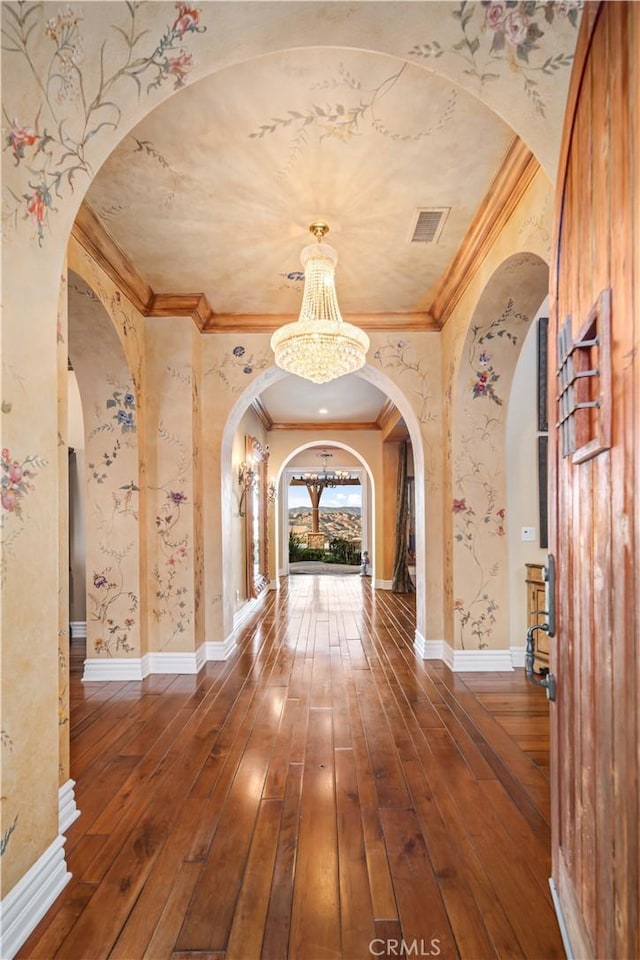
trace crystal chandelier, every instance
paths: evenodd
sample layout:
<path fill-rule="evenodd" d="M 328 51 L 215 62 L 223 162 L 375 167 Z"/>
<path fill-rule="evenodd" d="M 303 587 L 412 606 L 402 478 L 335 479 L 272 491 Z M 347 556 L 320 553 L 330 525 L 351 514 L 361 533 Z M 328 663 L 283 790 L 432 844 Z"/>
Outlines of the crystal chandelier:
<path fill-rule="evenodd" d="M 280 328 L 272 335 L 271 344 L 277 365 L 286 371 L 317 383 L 324 383 L 359 369 L 364 365 L 370 339 L 361 329 L 343 320 L 337 301 L 334 278 L 337 253 L 331 246 L 321 241 L 329 229 L 325 223 L 318 221 L 309 226 L 318 242 L 307 246 L 300 252 L 305 278 L 302 304 L 298 320 Z"/>

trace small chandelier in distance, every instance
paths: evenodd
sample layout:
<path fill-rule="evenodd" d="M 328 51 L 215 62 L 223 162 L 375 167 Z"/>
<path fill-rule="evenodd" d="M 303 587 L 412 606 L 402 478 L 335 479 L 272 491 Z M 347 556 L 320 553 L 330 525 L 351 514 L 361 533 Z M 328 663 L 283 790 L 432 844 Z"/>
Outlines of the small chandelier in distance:
<path fill-rule="evenodd" d="M 271 347 L 274 352 L 276 364 L 286 371 L 317 383 L 324 383 L 360 369 L 366 361 L 366 354 L 370 344 L 368 336 L 359 328 L 343 320 L 337 301 L 334 278 L 337 253 L 331 246 L 321 241 L 330 228 L 325 223 L 318 221 L 311 224 L 309 228 L 319 242 L 306 246 L 300 254 L 305 276 L 303 299 L 298 320 L 276 330 L 271 339 Z"/>

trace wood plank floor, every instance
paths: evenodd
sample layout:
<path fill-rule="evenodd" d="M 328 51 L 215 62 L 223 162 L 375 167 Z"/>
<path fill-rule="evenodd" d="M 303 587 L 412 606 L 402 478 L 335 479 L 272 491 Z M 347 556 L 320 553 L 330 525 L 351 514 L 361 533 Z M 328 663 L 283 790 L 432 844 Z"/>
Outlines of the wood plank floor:
<path fill-rule="evenodd" d="M 483 960 L 524 957 L 546 960 L 564 955 L 548 889 L 550 869 L 548 714 L 544 692 L 525 683 L 522 674 L 453 674 L 440 663 L 422 662 L 412 651 L 415 617 L 412 598 L 373 590 L 359 577 L 294 576 L 266 598 L 259 614 L 239 635 L 238 649 L 226 663 L 209 663 L 198 676 L 152 676 L 143 682 L 81 683 L 83 650 L 76 640 L 72 648 L 71 771 L 82 816 L 68 829 L 67 852 L 73 879 L 20 951 L 19 958 L 190 960 L 321 960 L 326 957 L 353 960 L 404 955 Z"/>

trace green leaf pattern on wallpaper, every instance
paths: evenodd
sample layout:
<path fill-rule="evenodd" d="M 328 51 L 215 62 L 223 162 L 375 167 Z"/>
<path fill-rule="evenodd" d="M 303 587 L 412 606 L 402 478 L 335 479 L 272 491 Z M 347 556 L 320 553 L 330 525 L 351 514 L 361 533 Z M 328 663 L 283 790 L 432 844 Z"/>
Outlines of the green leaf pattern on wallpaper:
<path fill-rule="evenodd" d="M 420 422 L 425 423 L 433 422 L 438 419 L 432 408 L 433 395 L 429 386 L 430 372 L 423 357 L 419 356 L 418 352 L 410 340 L 393 340 L 389 338 L 386 343 L 377 348 L 373 355 L 373 359 L 382 369 L 392 373 L 393 378 L 403 385 L 405 392 L 414 398 L 413 402 Z"/>
<path fill-rule="evenodd" d="M 454 549 L 462 549 L 473 563 L 476 579 L 464 577 L 465 591 L 454 600 L 454 611 L 459 623 L 461 648 L 465 650 L 470 644 L 479 650 L 494 646 L 493 632 L 499 607 L 493 585 L 502 568 L 505 552 L 503 540 L 506 536 L 506 509 L 504 503 L 498 501 L 502 471 L 498 439 L 504 428 L 505 397 L 500 394 L 501 371 L 510 351 L 518 346 L 521 329 L 528 324 L 528 316 L 516 310 L 514 298 L 508 298 L 501 312 L 485 322 L 471 325 L 468 336 L 468 345 L 463 362 L 469 371 L 469 392 L 460 395 L 466 397 L 463 420 L 465 428 L 460 438 L 455 464 L 453 497 L 451 505 L 454 531 Z"/>
<path fill-rule="evenodd" d="M 187 3 L 176 3 L 176 16 L 150 51 L 145 52 L 148 31 L 138 25 L 139 1 L 113 7 L 126 13 L 124 24 L 114 23 L 104 40 L 99 55 L 99 69 L 88 75 L 85 69 L 81 10 L 69 6 L 43 21 L 44 4 L 21 2 L 15 5 L 5 4 L 5 24 L 2 30 L 2 51 L 24 59 L 41 93 L 41 103 L 33 117 L 4 117 L 8 126 L 3 147 L 11 150 L 16 164 L 25 170 L 22 196 L 9 189 L 13 202 L 8 214 L 17 226 L 20 220 L 27 220 L 34 226 L 39 245 L 43 244 L 49 216 L 56 211 L 55 201 L 74 189 L 77 176 L 92 178 L 95 172 L 89 160 L 89 143 L 103 132 L 118 130 L 123 113 L 117 101 L 124 96 L 123 82 L 129 82 L 139 97 L 171 81 L 175 90 L 181 88 L 193 63 L 193 54 L 186 49 L 190 35 L 202 33 L 208 28 L 200 23 L 200 11 Z M 49 63 L 43 68 L 37 58 L 33 43 L 44 34 L 50 42 Z"/>
<path fill-rule="evenodd" d="M 11 823 L 4 829 L 0 835 L 0 858 L 4 855 L 9 845 L 12 836 L 16 829 L 19 817 L 19 813 L 16 813 Z M 0 732 L 0 741 L 2 749 L 13 753 L 13 740 L 6 730 L 3 728 Z M 2 796 L 0 801 L 4 801 L 9 798 Z"/>
<path fill-rule="evenodd" d="M 197 449 L 192 452 L 183 438 L 168 429 L 161 421 L 157 432 L 160 443 L 166 448 L 165 458 L 167 462 L 173 462 L 174 475 L 156 491 L 163 496 L 155 517 L 159 559 L 153 566 L 155 593 L 152 612 L 158 624 L 163 625 L 165 633 L 159 649 L 163 650 L 181 634 L 185 634 L 192 621 L 196 599 L 190 600 L 190 561 L 198 562 L 199 557 L 193 558 L 191 538 L 189 530 L 192 517 L 192 506 L 187 490 L 194 457 L 198 456 Z M 167 366 L 167 371 L 179 389 L 188 391 L 190 397 L 193 384 L 193 373 L 190 367 Z"/>
<path fill-rule="evenodd" d="M 181 581 L 181 577 L 188 565 L 190 557 L 190 538 L 182 518 L 183 508 L 187 507 L 189 499 L 183 489 L 169 489 L 155 519 L 162 561 L 154 565 L 153 572 L 156 588 L 153 614 L 157 622 L 165 621 L 169 631 L 161 645 L 161 649 L 167 647 L 178 634 L 185 633 L 192 619 L 192 607 L 188 599 L 189 588 Z"/>
<path fill-rule="evenodd" d="M 338 75 L 312 86 L 309 105 L 303 108 L 282 110 L 282 116 L 270 116 L 248 134 L 249 138 L 258 139 L 284 132 L 289 138 L 289 153 L 280 177 L 287 175 L 307 146 L 328 139 L 347 143 L 369 131 L 397 142 L 414 142 L 433 135 L 452 119 L 457 103 L 457 92 L 454 87 L 450 90 L 437 118 L 427 127 L 407 134 L 391 128 L 391 122 L 381 110 L 382 103 L 396 85 L 401 93 L 402 79 L 407 67 L 406 62 L 395 73 L 387 75 L 375 87 L 368 87 L 342 64 L 338 65 Z"/>
<path fill-rule="evenodd" d="M 134 478 L 137 474 L 136 403 L 132 385 L 119 383 L 112 375 L 106 379 L 111 392 L 106 396 L 102 407 L 96 406 L 93 413 L 95 424 L 89 433 L 87 452 L 93 450 L 94 456 L 88 462 L 88 498 L 98 536 L 98 549 L 105 559 L 103 565 L 92 571 L 88 591 L 88 618 L 97 628 L 93 643 L 95 654 L 108 656 L 134 651 L 129 635 L 136 622 L 138 599 L 136 592 L 129 588 L 126 570 L 126 558 L 133 549 L 138 535 L 138 486 Z M 132 474 L 124 483 L 114 475 L 114 464 L 122 468 L 130 467 Z M 94 454 L 102 447 L 100 456 Z M 117 525 L 118 537 L 114 532 Z"/>
<path fill-rule="evenodd" d="M 238 375 L 249 376 L 258 371 L 264 370 L 272 364 L 272 354 L 266 351 L 256 354 L 248 353 L 244 345 L 235 345 L 231 351 L 224 354 L 210 367 L 204 373 L 205 377 L 215 375 L 228 388 L 235 394 L 241 393 L 246 385 Z"/>
<path fill-rule="evenodd" d="M 481 85 L 504 76 L 505 67 L 516 76 L 520 76 L 526 93 L 538 115 L 545 117 L 545 101 L 539 87 L 539 76 L 553 77 L 558 71 L 571 67 L 573 54 L 563 52 L 546 57 L 541 42 L 546 32 L 553 28 L 556 17 L 568 20 L 575 29 L 583 5 L 581 0 L 542 0 L 483 0 L 479 3 L 463 1 L 452 13 L 459 25 L 461 36 L 453 45 L 444 46 L 436 40 L 416 44 L 409 52 L 412 56 L 429 59 L 435 59 L 452 55 L 462 59 L 466 65 L 463 70 L 464 75 L 477 78 Z"/>

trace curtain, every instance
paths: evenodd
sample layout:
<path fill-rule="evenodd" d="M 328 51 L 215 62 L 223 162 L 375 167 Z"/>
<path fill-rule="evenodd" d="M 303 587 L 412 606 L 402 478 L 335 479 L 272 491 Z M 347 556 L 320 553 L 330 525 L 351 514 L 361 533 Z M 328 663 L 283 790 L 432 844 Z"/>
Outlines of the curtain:
<path fill-rule="evenodd" d="M 399 453 L 397 492 L 397 510 L 395 542 L 396 546 L 392 586 L 392 592 L 401 593 L 413 593 L 415 589 L 408 567 L 407 558 L 407 526 L 409 509 L 407 475 L 407 442 L 403 440 Z"/>

